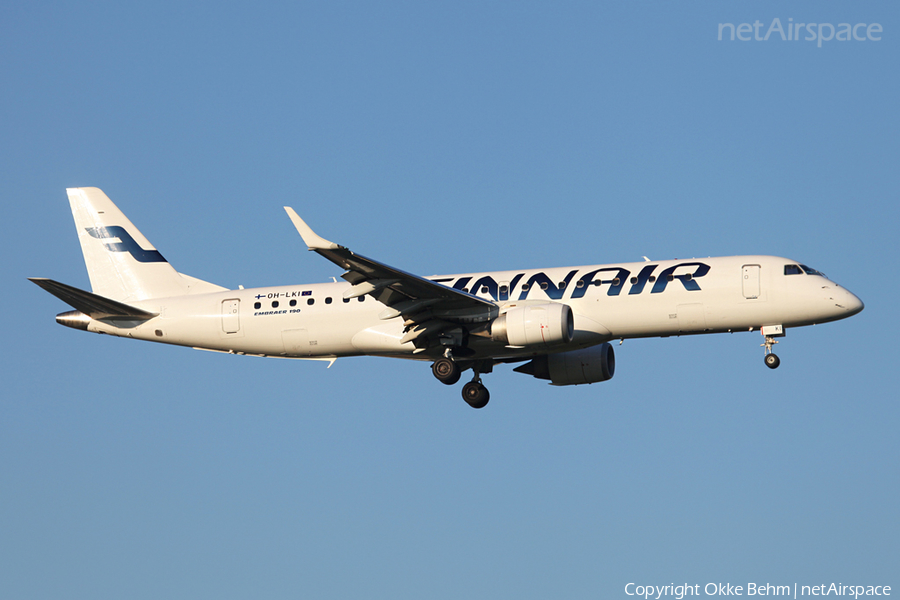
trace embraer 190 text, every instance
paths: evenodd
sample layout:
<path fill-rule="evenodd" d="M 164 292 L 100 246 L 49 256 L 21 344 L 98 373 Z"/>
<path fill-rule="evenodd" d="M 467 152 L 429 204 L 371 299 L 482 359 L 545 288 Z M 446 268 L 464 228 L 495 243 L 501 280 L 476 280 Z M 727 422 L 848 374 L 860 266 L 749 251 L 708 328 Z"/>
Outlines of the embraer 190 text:
<path fill-rule="evenodd" d="M 524 363 L 513 370 L 562 386 L 601 382 L 614 377 L 615 359 L 610 340 L 758 330 L 764 335 L 765 364 L 774 370 L 781 362 L 771 349 L 787 328 L 823 323 L 849 317 L 864 309 L 860 299 L 819 272 L 793 260 L 770 256 L 741 256 L 420 277 L 362 256 L 317 235 L 291 208 L 284 208 L 308 248 L 344 269 L 341 282 L 230 290 L 177 272 L 102 191 L 96 188 L 67 189 L 93 292 L 88 292 L 43 277 L 30 280 L 77 310 L 58 314 L 57 322 L 75 329 L 235 354 L 330 361 L 349 356 L 371 355 L 430 361 L 435 378 L 448 385 L 456 383 L 464 370 L 472 369 L 474 376 L 462 389 L 463 399 L 474 408 L 484 408 L 490 397 L 480 378 L 501 363 Z"/>

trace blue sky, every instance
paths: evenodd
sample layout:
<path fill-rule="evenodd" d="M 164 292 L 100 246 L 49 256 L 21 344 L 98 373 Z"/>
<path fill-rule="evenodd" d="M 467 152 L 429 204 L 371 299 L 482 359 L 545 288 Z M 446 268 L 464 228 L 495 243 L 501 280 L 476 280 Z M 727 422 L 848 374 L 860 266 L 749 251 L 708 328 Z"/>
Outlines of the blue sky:
<path fill-rule="evenodd" d="M 0 439 L 0 590 L 9 598 L 626 598 L 624 584 L 766 583 L 900 585 L 898 411 L 896 384 L 898 172 L 898 6 L 891 2 L 640 2 L 623 3 L 232 3 L 7 3 L 0 8 L 0 174 L 7 198 L 2 240 L 6 280 Z M 328 281 L 338 269 L 305 249 L 281 207 L 291 204 L 322 236 L 419 275 L 754 252 L 789 256 L 821 270 L 865 300 L 866 311 L 846 321 L 791 331 L 778 347 L 782 368 L 766 370 L 757 334 L 627 341 L 617 349 L 617 377 L 602 384 L 558 389 L 503 368 L 485 378 L 493 397 L 486 410 L 472 411 L 453 389 L 436 383 L 426 363 L 348 358 L 333 365 L 227 356 L 85 334 L 55 324 L 65 305 L 25 280 L 38 275 L 89 287 L 64 188 L 100 186 L 178 270 L 229 287 Z M 881 41 L 717 41 L 718 23 L 770 22 L 881 23 Z"/>

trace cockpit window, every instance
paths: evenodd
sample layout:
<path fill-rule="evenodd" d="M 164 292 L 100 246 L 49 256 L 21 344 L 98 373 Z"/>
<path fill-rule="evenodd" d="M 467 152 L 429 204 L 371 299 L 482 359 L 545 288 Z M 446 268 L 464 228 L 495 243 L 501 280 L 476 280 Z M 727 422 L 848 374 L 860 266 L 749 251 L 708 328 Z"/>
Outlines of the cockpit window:
<path fill-rule="evenodd" d="M 784 265 L 784 275 L 799 275 L 803 273 L 799 265 L 794 264 Z"/>
<path fill-rule="evenodd" d="M 816 275 L 824 277 L 826 276 L 822 273 L 805 265 L 800 264 L 800 266 L 806 274 L 811 275 Z"/>

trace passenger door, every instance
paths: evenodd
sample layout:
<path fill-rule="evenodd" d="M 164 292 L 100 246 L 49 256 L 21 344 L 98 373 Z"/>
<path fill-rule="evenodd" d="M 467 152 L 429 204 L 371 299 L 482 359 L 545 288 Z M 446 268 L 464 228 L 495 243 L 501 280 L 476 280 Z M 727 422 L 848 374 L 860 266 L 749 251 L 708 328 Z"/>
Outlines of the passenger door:
<path fill-rule="evenodd" d="M 760 265 L 744 265 L 742 269 L 742 282 L 743 296 L 747 299 L 755 299 L 759 297 L 760 293 Z"/>

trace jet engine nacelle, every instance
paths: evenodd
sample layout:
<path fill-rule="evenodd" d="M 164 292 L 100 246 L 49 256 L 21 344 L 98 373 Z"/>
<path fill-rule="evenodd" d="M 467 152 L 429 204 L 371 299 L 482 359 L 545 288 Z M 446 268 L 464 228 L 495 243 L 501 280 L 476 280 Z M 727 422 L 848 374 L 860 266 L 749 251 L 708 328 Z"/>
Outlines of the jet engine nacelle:
<path fill-rule="evenodd" d="M 574 336 L 574 317 L 571 309 L 567 304 L 550 303 L 537 305 L 529 305 L 513 308 L 493 321 L 491 325 L 491 337 L 493 341 L 501 342 L 507 345 L 524 347 L 550 345 L 570 342 Z"/>
<path fill-rule="evenodd" d="M 605 381 L 610 379 L 614 376 L 615 368 L 615 359 L 613 347 L 607 342 L 599 345 L 577 350 L 541 356 L 513 370 L 532 375 L 537 378 L 551 381 L 552 385 L 560 386 L 586 384 Z"/>

